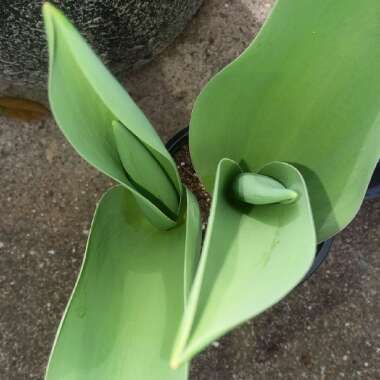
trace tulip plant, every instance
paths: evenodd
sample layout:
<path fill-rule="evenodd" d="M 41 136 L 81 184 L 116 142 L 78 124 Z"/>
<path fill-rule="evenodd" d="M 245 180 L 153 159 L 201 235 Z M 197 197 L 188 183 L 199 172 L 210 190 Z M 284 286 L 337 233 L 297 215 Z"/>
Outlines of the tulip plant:
<path fill-rule="evenodd" d="M 210 343 L 238 325 L 264 311 L 283 298 L 302 280 L 312 263 L 317 245 L 342 230 L 357 213 L 380 154 L 380 2 L 376 0 L 278 0 L 272 14 L 255 40 L 241 56 L 211 80 L 196 101 L 190 124 L 190 150 L 195 169 L 213 198 L 206 234 L 202 244 L 200 213 L 196 198 L 181 182 L 175 162 L 142 112 L 61 12 L 46 2 L 43 9 L 49 49 L 49 96 L 52 112 L 65 137 L 85 160 L 118 183 L 101 198 L 94 217 L 81 271 L 55 340 L 46 375 L 46 380 L 187 380 L 189 361 Z"/>

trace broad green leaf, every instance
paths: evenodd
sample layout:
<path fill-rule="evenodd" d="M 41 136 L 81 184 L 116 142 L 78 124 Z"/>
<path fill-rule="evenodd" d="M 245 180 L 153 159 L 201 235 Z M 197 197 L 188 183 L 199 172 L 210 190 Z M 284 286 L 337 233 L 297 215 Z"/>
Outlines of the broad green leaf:
<path fill-rule="evenodd" d="M 237 176 L 242 172 L 238 164 L 225 158 L 219 164 L 216 176 L 214 193 L 208 227 L 200 261 L 189 299 L 174 347 L 171 363 L 174 369 L 188 360 L 215 339 L 239 324 L 267 309 L 288 294 L 303 278 L 312 264 L 315 252 L 316 240 L 313 219 L 306 187 L 301 175 L 295 168 L 286 163 L 274 162 L 264 167 L 259 173 L 273 178 L 298 194 L 297 200 L 289 204 L 278 204 L 251 206 L 236 201 L 232 194 L 232 185 Z"/>
<path fill-rule="evenodd" d="M 248 171 L 254 171 L 270 161 L 282 161 L 292 163 L 300 170 L 307 184 L 316 225 L 318 240 L 322 241 L 335 234 L 350 222 L 359 208 L 380 153 L 380 0 L 278 0 L 273 13 L 255 40 L 242 56 L 211 80 L 197 100 L 192 117 L 190 131 L 191 154 L 197 171 L 209 190 L 212 188 L 218 163 L 222 158 L 227 157 L 245 165 Z"/>
<path fill-rule="evenodd" d="M 199 257 L 201 250 L 202 237 L 200 209 L 197 201 L 193 194 L 188 189 L 187 192 L 186 226 L 185 255 L 184 282 L 185 299 L 187 302 L 187 297 L 189 293 L 194 279 L 198 264 Z"/>
<path fill-rule="evenodd" d="M 135 195 L 139 192 L 129 180 L 120 159 L 113 131 L 112 123 L 117 120 L 126 127 L 144 146 L 157 161 L 164 172 L 159 171 L 156 175 L 157 182 L 163 183 L 169 179 L 177 194 L 170 196 L 180 198 L 182 190 L 175 163 L 149 122 L 124 89 L 109 72 L 80 35 L 62 13 L 46 2 L 43 11 L 48 39 L 50 68 L 49 69 L 49 98 L 53 114 L 61 130 L 80 155 L 96 168 L 127 187 L 134 190 Z M 149 219 L 161 220 L 160 227 L 169 228 L 175 224 L 173 220 L 148 199 L 144 199 L 140 193 L 140 201 L 145 203 L 145 210 L 150 210 Z M 143 159 L 139 161 L 143 173 L 145 163 Z M 174 212 L 178 217 L 179 201 Z M 118 146 L 122 150 L 128 150 L 128 146 Z M 172 203 L 166 205 L 168 209 L 173 209 Z"/>
<path fill-rule="evenodd" d="M 189 192 L 187 197 L 189 204 L 186 224 L 183 220 L 178 226 L 168 231 L 162 231 L 155 228 L 144 217 L 131 194 L 121 186 L 109 190 L 103 197 L 96 211 L 80 275 L 59 329 L 49 363 L 45 380 L 129 380 L 187 380 L 187 366 L 176 371 L 169 368 L 169 359 L 175 333 L 184 309 L 184 292 L 187 286 L 185 282 L 185 266 L 188 260 L 187 255 L 195 257 L 196 253 L 191 251 L 199 237 L 193 233 L 194 242 L 188 240 L 186 233 L 189 229 L 200 230 L 200 220 L 196 202 Z"/>

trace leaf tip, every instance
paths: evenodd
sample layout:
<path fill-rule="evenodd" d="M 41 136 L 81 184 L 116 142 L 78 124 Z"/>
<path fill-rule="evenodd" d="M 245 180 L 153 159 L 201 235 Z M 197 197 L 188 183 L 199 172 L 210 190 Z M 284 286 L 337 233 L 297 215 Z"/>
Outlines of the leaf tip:
<path fill-rule="evenodd" d="M 299 195 L 296 191 L 288 189 L 287 193 L 288 199 L 281 203 L 288 204 L 295 202 L 299 197 Z"/>
<path fill-rule="evenodd" d="M 116 120 L 112 120 L 111 124 L 114 130 L 119 128 L 121 124 L 120 122 Z"/>
<path fill-rule="evenodd" d="M 174 370 L 176 370 L 182 366 L 185 362 L 189 360 L 185 354 L 181 351 L 177 350 L 175 350 L 172 354 L 172 355 L 170 359 L 170 368 Z"/>
<path fill-rule="evenodd" d="M 42 8 L 42 12 L 46 27 L 50 27 L 50 25 L 59 20 L 65 20 L 65 16 L 64 15 L 60 10 L 59 8 L 47 1 L 43 3 Z"/>
<path fill-rule="evenodd" d="M 42 12 L 45 18 L 50 17 L 51 17 L 56 10 L 56 7 L 49 2 L 47 2 L 47 1 L 43 3 L 42 8 Z"/>
<path fill-rule="evenodd" d="M 178 369 L 178 368 L 180 364 L 178 360 L 174 358 L 174 360 L 173 358 L 170 362 L 170 368 L 174 370 Z"/>

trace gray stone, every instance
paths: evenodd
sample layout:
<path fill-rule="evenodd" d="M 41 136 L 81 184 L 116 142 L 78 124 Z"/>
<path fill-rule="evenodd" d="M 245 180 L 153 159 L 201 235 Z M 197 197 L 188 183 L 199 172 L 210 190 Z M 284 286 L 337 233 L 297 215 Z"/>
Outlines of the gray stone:
<path fill-rule="evenodd" d="M 154 56 L 165 48 L 184 28 L 187 23 L 196 12 L 203 0 L 82 0 L 57 0 L 52 2 L 57 5 L 73 20 L 75 24 L 87 38 L 108 65 L 116 72 L 137 67 L 151 60 Z M 10 81 L 22 84 L 45 84 L 47 63 L 46 45 L 41 14 L 41 0 L 10 0 L 0 2 L 0 80 Z"/>

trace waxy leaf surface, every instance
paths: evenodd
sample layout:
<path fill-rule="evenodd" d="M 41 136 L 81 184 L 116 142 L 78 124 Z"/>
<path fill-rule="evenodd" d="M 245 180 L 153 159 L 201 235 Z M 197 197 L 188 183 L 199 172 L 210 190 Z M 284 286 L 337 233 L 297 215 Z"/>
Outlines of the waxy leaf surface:
<path fill-rule="evenodd" d="M 161 210 L 165 210 L 167 215 L 171 215 L 174 219 L 178 209 L 179 198 L 175 188 L 168 177 L 165 182 L 166 173 L 160 164 L 147 148 L 124 126 L 119 122 L 115 121 L 113 124 L 114 135 L 120 159 L 126 172 L 129 180 L 133 185 L 142 194 L 154 204 L 158 206 Z"/>
<path fill-rule="evenodd" d="M 211 192 L 218 163 L 222 158 L 227 157 L 245 165 L 248 171 L 254 171 L 271 161 L 282 161 L 291 163 L 299 169 L 306 181 L 310 196 L 319 241 L 325 240 L 345 227 L 358 211 L 377 161 L 380 155 L 380 0 L 278 0 L 271 16 L 251 46 L 234 62 L 212 79 L 197 100 L 192 117 L 190 129 L 190 143 L 192 157 L 196 170 Z"/>
<path fill-rule="evenodd" d="M 171 365 L 175 368 L 188 360 L 207 345 L 237 325 L 262 312 L 277 302 L 290 292 L 303 278 L 312 264 L 315 254 L 316 240 L 313 219 L 306 187 L 301 175 L 295 168 L 286 163 L 274 162 L 264 167 L 259 173 L 273 178 L 298 194 L 297 200 L 290 204 L 279 204 L 252 206 L 238 202 L 231 196 L 233 181 L 242 171 L 238 164 L 225 158 L 219 164 L 216 176 L 214 193 L 208 227 L 200 261 L 189 299 L 173 351 Z"/>
<path fill-rule="evenodd" d="M 103 197 L 97 209 L 93 222 L 82 269 L 74 291 L 58 332 L 47 370 L 46 380 L 128 380 L 187 380 L 188 366 L 176 370 L 170 369 L 169 362 L 174 336 L 182 315 L 188 286 L 185 271 L 186 263 L 197 257 L 197 253 L 191 250 L 197 249 L 200 236 L 200 223 L 198 206 L 193 196 L 188 192 L 187 200 L 188 204 L 186 222 L 182 221 L 178 226 L 168 231 L 157 230 L 145 218 L 132 195 L 121 185 L 107 192 Z M 192 231 L 192 240 L 185 235 L 188 230 Z"/>
<path fill-rule="evenodd" d="M 171 214 L 178 216 L 182 188 L 180 182 L 175 163 L 149 122 L 124 89 L 109 72 L 80 35 L 62 13 L 47 2 L 44 6 L 45 24 L 48 38 L 50 67 L 49 84 L 49 98 L 53 114 L 59 126 L 67 139 L 84 159 L 101 171 L 133 191 L 135 195 L 146 205 L 144 209 L 151 221 L 161 228 L 171 228 L 175 223 Z M 157 161 L 164 172 L 158 171 L 155 176 L 156 182 L 163 188 L 171 189 L 170 199 L 179 198 L 176 205 L 169 203 L 165 205 L 171 212 L 170 216 L 144 196 L 128 177 L 120 158 L 112 127 L 113 122 L 120 122 L 153 157 Z M 144 172 L 145 160 L 136 158 L 136 162 L 140 164 L 140 173 Z M 129 149 L 130 147 L 120 143 L 118 149 Z"/>

